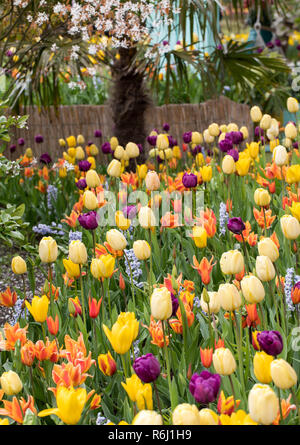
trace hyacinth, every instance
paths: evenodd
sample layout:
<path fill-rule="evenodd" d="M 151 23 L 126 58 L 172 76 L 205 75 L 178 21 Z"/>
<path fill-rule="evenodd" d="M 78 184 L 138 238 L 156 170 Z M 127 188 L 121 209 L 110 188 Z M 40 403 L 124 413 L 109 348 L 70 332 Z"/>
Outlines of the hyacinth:
<path fill-rule="evenodd" d="M 124 261 L 125 259 L 126 273 L 129 278 L 130 276 L 130 268 L 128 264 L 127 259 L 128 257 L 128 260 L 130 264 L 132 272 L 133 283 L 138 287 L 143 287 L 143 283 L 139 282 L 138 280 L 139 278 L 142 274 L 141 263 L 136 257 L 133 249 L 124 249 L 124 253 L 125 251 L 127 258 L 126 258 L 125 256 Z"/>
<path fill-rule="evenodd" d="M 56 187 L 52 185 L 48 185 L 47 192 L 47 205 L 49 210 L 53 208 L 53 202 L 54 204 L 57 198 L 57 195 L 58 191 Z"/>
<path fill-rule="evenodd" d="M 73 241 L 80 240 L 78 241 L 82 241 L 82 232 L 76 231 L 70 231 L 69 234 L 69 244 Z"/>
<path fill-rule="evenodd" d="M 54 222 L 52 222 L 51 225 L 43 224 L 41 223 L 36 226 L 33 226 L 32 230 L 36 233 L 42 235 L 54 235 L 63 236 L 65 232 L 62 229 L 62 224 L 57 224 Z"/>
<path fill-rule="evenodd" d="M 295 271 L 293 267 L 287 269 L 285 279 L 284 289 L 285 293 L 286 302 L 288 310 L 293 311 L 295 310 L 295 307 L 293 303 L 291 298 L 291 294 L 295 280 Z"/>
<path fill-rule="evenodd" d="M 226 208 L 226 204 L 222 202 L 220 203 L 219 212 L 219 219 L 220 231 L 220 235 L 224 236 L 226 234 L 227 224 L 229 219 L 229 215 Z"/>

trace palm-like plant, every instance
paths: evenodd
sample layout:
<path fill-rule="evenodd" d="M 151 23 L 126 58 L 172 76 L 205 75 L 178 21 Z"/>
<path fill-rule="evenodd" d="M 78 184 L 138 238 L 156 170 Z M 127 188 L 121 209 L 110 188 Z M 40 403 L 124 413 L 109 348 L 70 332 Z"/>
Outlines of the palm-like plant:
<path fill-rule="evenodd" d="M 144 0 L 130 2 L 131 10 L 120 19 L 113 0 L 102 2 L 95 0 L 95 5 L 110 6 L 107 10 L 95 10 L 93 14 L 79 17 L 76 24 L 74 20 L 75 11 L 70 1 L 65 1 L 66 14 L 56 9 L 57 0 L 22 0 L 17 7 L 14 0 L 10 0 L 7 5 L 0 7 L 0 61 L 4 71 L 10 70 L 13 76 L 7 94 L 13 106 L 36 103 L 39 107 L 60 104 L 59 78 L 68 69 L 72 75 L 83 77 L 82 68 L 89 68 L 103 64 L 110 68 L 113 82 L 111 97 L 111 103 L 115 127 L 114 132 L 121 144 L 125 144 L 130 140 L 141 144 L 145 141 L 144 113 L 151 100 L 147 90 L 146 80 L 151 77 L 150 87 L 158 89 L 158 73 L 165 67 L 165 103 L 169 102 L 170 92 L 173 84 L 187 82 L 187 67 L 191 66 L 197 76 L 201 79 L 203 90 L 209 98 L 220 93 L 228 76 L 242 89 L 250 89 L 254 84 L 263 88 L 271 82 L 275 85 L 275 73 L 288 70 L 283 60 L 278 56 L 259 54 L 245 45 L 229 42 L 225 48 L 220 47 L 221 43 L 218 26 L 219 3 L 212 0 L 180 0 L 148 1 Z M 157 18 L 166 23 L 165 35 L 161 34 L 159 43 L 153 43 L 149 36 Z M 199 37 L 199 42 L 204 42 L 208 28 L 212 32 L 217 46 L 207 58 L 205 45 L 195 42 L 195 32 Z M 239 17 L 243 14 L 243 0 L 223 1 L 224 7 L 231 7 Z M 182 45 L 173 49 L 167 46 L 173 31 L 181 36 Z M 110 22 L 110 31 L 105 31 L 105 25 L 99 27 L 99 16 L 104 24 Z M 84 9 L 88 3 L 84 0 L 75 3 Z M 154 6 L 153 12 L 143 14 L 143 7 L 151 10 L 150 6 Z M 133 24 L 127 29 L 121 29 L 126 21 Z M 276 1 L 274 7 L 283 6 L 283 1 Z M 138 39 L 134 33 L 134 27 L 138 27 Z M 256 4 L 263 3 L 263 0 L 252 0 Z M 124 0 L 118 3 L 124 6 L 128 1 Z M 11 47 L 15 47 L 15 53 L 9 53 Z M 44 13 L 48 16 L 47 20 L 40 14 Z"/>

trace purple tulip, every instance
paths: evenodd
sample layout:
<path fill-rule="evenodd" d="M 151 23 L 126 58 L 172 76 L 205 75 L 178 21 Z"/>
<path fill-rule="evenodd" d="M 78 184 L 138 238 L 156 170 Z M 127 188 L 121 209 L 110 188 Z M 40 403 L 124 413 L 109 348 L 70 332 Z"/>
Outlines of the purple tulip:
<path fill-rule="evenodd" d="M 78 165 L 79 165 L 79 167 L 80 171 L 84 171 L 85 172 L 89 170 L 91 166 L 91 163 L 89 161 L 85 160 L 81 160 Z"/>
<path fill-rule="evenodd" d="M 138 377 L 145 383 L 149 383 L 156 380 L 160 374 L 161 369 L 160 364 L 156 357 L 151 353 L 147 353 L 147 354 L 137 358 L 133 364 L 133 368 Z"/>
<path fill-rule="evenodd" d="M 184 143 L 188 143 L 187 144 L 191 142 L 192 138 L 192 132 L 185 132 L 183 135 L 183 139 Z"/>
<path fill-rule="evenodd" d="M 169 145 L 170 148 L 173 148 L 176 144 L 177 146 L 177 140 L 172 137 L 173 136 L 168 135 Z"/>
<path fill-rule="evenodd" d="M 155 146 L 156 145 L 157 137 L 156 135 L 151 135 L 153 136 L 149 136 L 147 137 L 147 141 L 151 146 Z"/>
<path fill-rule="evenodd" d="M 274 47 L 274 45 L 271 41 L 267 43 L 267 47 L 271 49 L 275 48 Z"/>
<path fill-rule="evenodd" d="M 101 130 L 95 130 L 94 133 L 94 137 L 99 138 L 103 135 L 102 134 Z"/>
<path fill-rule="evenodd" d="M 93 143 L 93 141 L 88 141 L 87 144 L 89 146 L 91 146 Z"/>
<path fill-rule="evenodd" d="M 260 48 L 257 48 L 257 53 L 259 53 L 259 54 L 263 52 L 263 48 L 262 47 L 258 47 Z"/>
<path fill-rule="evenodd" d="M 8 57 L 12 57 L 14 53 L 12 52 L 14 51 L 8 50 L 6 52 L 6 56 Z"/>
<path fill-rule="evenodd" d="M 223 50 L 223 46 L 220 44 L 217 45 L 217 50 L 222 51 Z"/>
<path fill-rule="evenodd" d="M 263 136 L 264 132 L 259 126 L 256 126 L 255 129 L 255 137 L 258 138 Z"/>
<path fill-rule="evenodd" d="M 82 227 L 88 230 L 93 230 L 97 228 L 98 227 L 97 216 L 97 212 L 95 211 L 91 211 L 80 215 L 79 214 L 78 221 Z"/>
<path fill-rule="evenodd" d="M 229 230 L 235 234 L 241 234 L 245 229 L 245 225 L 241 218 L 242 217 L 233 217 L 228 220 L 227 226 L 228 230 Z"/>
<path fill-rule="evenodd" d="M 225 134 L 225 139 L 229 139 L 231 140 L 233 144 L 237 145 L 240 144 L 243 140 L 243 134 L 241 132 L 237 131 L 233 131 Z"/>
<path fill-rule="evenodd" d="M 111 146 L 109 142 L 105 142 L 102 146 L 101 149 L 103 153 L 104 154 L 108 154 L 112 153 Z"/>
<path fill-rule="evenodd" d="M 19 138 L 18 141 L 18 145 L 22 146 L 26 143 L 25 142 L 24 138 Z"/>
<path fill-rule="evenodd" d="M 172 305 L 172 316 L 176 316 L 177 311 L 179 306 L 179 302 L 177 298 L 175 297 L 173 293 L 171 293 Z"/>
<path fill-rule="evenodd" d="M 274 44 L 278 47 L 281 47 L 282 45 L 281 40 L 278 38 L 276 38 L 274 42 L 276 43 Z"/>
<path fill-rule="evenodd" d="M 142 144 L 137 144 L 137 145 L 139 149 L 140 154 L 143 153 L 144 153 L 144 149 Z"/>
<path fill-rule="evenodd" d="M 234 149 L 232 149 L 228 151 L 227 154 L 228 155 L 232 156 L 235 162 L 237 162 L 239 159 L 239 154 L 238 150 Z"/>
<path fill-rule="evenodd" d="M 297 142 L 293 142 L 292 146 L 293 144 L 293 148 L 298 149 L 298 142 L 296 141 Z"/>
<path fill-rule="evenodd" d="M 159 164 L 160 164 L 164 162 L 164 160 L 160 158 L 159 154 L 157 157 L 156 155 L 156 159 L 158 163 Z"/>
<path fill-rule="evenodd" d="M 137 213 L 137 207 L 134 205 L 130 205 L 128 206 L 123 208 L 123 214 L 125 218 L 134 219 Z"/>
<path fill-rule="evenodd" d="M 182 181 L 183 185 L 187 188 L 193 188 L 197 186 L 197 176 L 192 173 L 191 174 L 185 173 L 184 174 L 182 178 Z"/>
<path fill-rule="evenodd" d="M 233 148 L 233 144 L 231 139 L 227 138 L 225 138 L 219 142 L 219 147 L 222 152 L 227 152 Z"/>
<path fill-rule="evenodd" d="M 169 132 L 170 127 L 168 123 L 164 123 L 163 126 L 163 130 L 167 132 L 168 130 Z"/>
<path fill-rule="evenodd" d="M 41 155 L 39 159 L 40 162 L 45 164 L 49 164 L 53 161 L 52 160 L 49 154 L 47 153 L 45 153 Z"/>
<path fill-rule="evenodd" d="M 281 334 L 277 331 L 262 331 L 257 334 L 257 340 L 262 350 L 269 355 L 276 356 L 282 352 L 283 346 L 283 342 Z"/>
<path fill-rule="evenodd" d="M 87 183 L 85 178 L 81 178 L 83 179 L 79 179 L 76 183 L 76 185 L 80 190 L 84 190 L 87 186 Z"/>
<path fill-rule="evenodd" d="M 298 44 L 297 47 L 296 47 L 299 52 L 300 50 L 300 44 Z"/>
<path fill-rule="evenodd" d="M 16 151 L 17 146 L 14 144 L 12 144 L 9 148 L 10 152 L 13 153 Z"/>
<path fill-rule="evenodd" d="M 42 143 L 43 141 L 44 140 L 42 135 L 39 134 L 35 136 L 35 142 L 38 143 Z"/>
<path fill-rule="evenodd" d="M 166 46 L 170 43 L 166 40 L 165 40 L 162 42 L 164 46 Z"/>
<path fill-rule="evenodd" d="M 204 370 L 199 374 L 195 373 L 191 378 L 189 385 L 189 389 L 191 393 L 197 402 L 206 405 L 216 400 L 220 387 L 221 382 L 221 378 L 219 374 L 213 374 L 208 371 Z"/>

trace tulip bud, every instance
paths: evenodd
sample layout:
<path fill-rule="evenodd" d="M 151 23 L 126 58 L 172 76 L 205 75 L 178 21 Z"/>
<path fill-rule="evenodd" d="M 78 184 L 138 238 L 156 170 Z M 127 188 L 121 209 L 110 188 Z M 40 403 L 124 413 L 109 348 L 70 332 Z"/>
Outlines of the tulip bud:
<path fill-rule="evenodd" d="M 85 245 L 79 240 L 73 240 L 69 245 L 69 258 L 73 263 L 78 264 L 83 264 L 87 262 L 87 251 Z"/>
<path fill-rule="evenodd" d="M 219 312 L 220 308 L 220 301 L 219 297 L 218 292 L 215 292 L 207 291 L 206 288 L 203 288 L 200 301 L 201 307 L 202 310 L 207 313 L 213 313 L 215 314 Z"/>
<path fill-rule="evenodd" d="M 256 261 L 256 273 L 259 279 L 264 282 L 269 281 L 271 281 L 275 276 L 275 270 L 272 262 L 269 257 L 265 256 L 257 256 Z"/>
<path fill-rule="evenodd" d="M 280 167 L 287 164 L 288 162 L 288 156 L 287 151 L 285 147 L 281 145 L 279 145 L 274 149 L 273 154 L 273 161 L 274 161 L 276 165 L 280 166 Z"/>
<path fill-rule="evenodd" d="M 23 258 L 19 257 L 21 256 L 17 256 L 12 259 L 11 266 L 13 273 L 18 274 L 23 274 L 27 272 L 27 267 L 26 263 Z"/>
<path fill-rule="evenodd" d="M 56 261 L 58 254 L 58 249 L 56 241 L 50 236 L 48 237 L 43 237 L 39 244 L 39 254 L 40 258 L 43 263 L 50 263 Z"/>
<path fill-rule="evenodd" d="M 138 157 L 140 153 L 137 144 L 133 143 L 134 142 L 130 142 L 126 145 L 125 149 L 126 153 L 127 154 L 129 158 L 134 158 Z"/>
<path fill-rule="evenodd" d="M 199 411 L 197 407 L 193 405 L 186 403 L 182 403 L 184 404 L 177 405 L 173 412 L 172 417 L 172 424 L 175 425 L 200 425 Z"/>
<path fill-rule="evenodd" d="M 214 123 L 213 123 L 209 125 L 208 130 L 210 135 L 214 137 L 218 136 L 220 131 L 219 128 L 218 124 Z"/>
<path fill-rule="evenodd" d="M 213 143 L 214 141 L 214 136 L 211 135 L 208 129 L 206 129 L 205 131 L 204 129 L 203 135 L 204 141 L 207 143 Z"/>
<path fill-rule="evenodd" d="M 86 177 L 85 177 L 87 185 L 90 188 L 95 188 L 101 185 L 100 180 L 98 173 L 95 170 L 91 169 L 86 173 Z"/>
<path fill-rule="evenodd" d="M 236 169 L 235 164 L 235 162 L 232 156 L 228 155 L 225 155 L 222 162 L 222 171 L 226 174 L 230 174 L 234 173 Z"/>
<path fill-rule="evenodd" d="M 270 115 L 268 114 L 264 114 L 261 119 L 260 124 L 259 124 L 261 129 L 265 130 L 265 131 L 269 129 L 271 125 L 271 119 L 272 119 Z"/>
<path fill-rule="evenodd" d="M 213 358 L 213 365 L 217 373 L 223 375 L 230 375 L 235 371 L 236 367 L 236 363 L 234 357 L 231 352 L 228 348 L 218 348 L 214 351 Z"/>
<path fill-rule="evenodd" d="M 60 138 L 58 142 L 59 142 L 60 147 L 65 147 L 66 145 L 66 143 L 64 139 Z"/>
<path fill-rule="evenodd" d="M 259 352 L 256 352 L 253 361 L 254 368 L 254 372 L 255 376 L 260 383 L 267 384 L 271 382 L 272 381 L 271 372 L 271 363 L 273 360 L 273 356 L 271 356 L 267 354 L 263 351 Z"/>
<path fill-rule="evenodd" d="M 152 191 L 158 190 L 160 187 L 160 180 L 156 172 L 152 170 L 149 170 L 145 178 L 145 183 L 147 190 Z"/>
<path fill-rule="evenodd" d="M 4 392 L 7 396 L 10 396 L 18 394 L 22 389 L 23 385 L 18 374 L 11 370 L 3 373 L 0 378 L 1 387 Z"/>
<path fill-rule="evenodd" d="M 126 239 L 122 233 L 116 229 L 110 229 L 106 234 L 106 240 L 109 244 L 114 250 L 122 250 L 126 247 L 127 243 Z"/>
<path fill-rule="evenodd" d="M 287 100 L 287 108 L 290 113 L 297 113 L 299 110 L 299 104 L 296 98 L 290 97 Z"/>
<path fill-rule="evenodd" d="M 166 150 L 169 146 L 169 140 L 166 134 L 159 134 L 157 137 L 156 143 L 156 147 L 160 150 Z"/>
<path fill-rule="evenodd" d="M 226 283 L 220 285 L 218 291 L 218 295 L 221 306 L 225 311 L 233 311 L 237 309 L 241 306 L 242 302 L 241 296 L 238 290 L 234 284 Z"/>
<path fill-rule="evenodd" d="M 241 286 L 242 292 L 247 302 L 252 304 L 261 302 L 264 298 L 265 296 L 265 292 L 264 287 L 260 280 L 255 276 L 251 276 L 249 275 L 244 277 L 241 281 Z"/>
<path fill-rule="evenodd" d="M 121 173 L 121 162 L 115 159 L 113 159 L 110 163 L 107 168 L 107 172 L 109 176 L 115 177 L 119 177 Z"/>
<path fill-rule="evenodd" d="M 91 144 L 89 147 L 89 151 L 91 156 L 97 156 L 99 152 L 99 151 L 98 147 L 94 144 Z"/>
<path fill-rule="evenodd" d="M 270 238 L 265 238 L 259 242 L 258 245 L 258 249 L 259 255 L 269 257 L 272 262 L 275 262 L 279 257 L 279 252 L 277 247 L 273 240 Z"/>
<path fill-rule="evenodd" d="M 83 160 L 85 158 L 85 154 L 83 148 L 81 146 L 77 146 L 79 147 L 76 147 L 75 158 L 78 160 Z"/>
<path fill-rule="evenodd" d="M 229 133 L 230 132 L 238 132 L 239 129 L 237 124 L 235 123 L 231 123 L 233 122 L 229 123 L 227 127 Z"/>
<path fill-rule="evenodd" d="M 250 416 L 254 421 L 264 425 L 270 425 L 274 421 L 277 416 L 279 408 L 278 400 L 274 391 L 267 385 L 259 384 L 255 384 L 249 393 L 248 400 L 248 404 L 249 412 Z"/>
<path fill-rule="evenodd" d="M 86 190 L 83 195 L 83 203 L 85 207 L 89 210 L 95 210 L 97 207 L 98 209 L 98 203 L 97 199 L 95 195 L 92 191 Z"/>
<path fill-rule="evenodd" d="M 84 136 L 80 134 L 80 135 L 77 136 L 77 144 L 79 145 L 83 145 L 85 141 Z"/>
<path fill-rule="evenodd" d="M 250 115 L 251 119 L 253 122 L 257 122 L 261 121 L 262 117 L 262 113 L 259 107 L 257 106 L 253 106 L 250 111 Z"/>
<path fill-rule="evenodd" d="M 135 256 L 140 260 L 145 260 L 149 258 L 151 254 L 151 248 L 147 241 L 142 240 L 138 240 L 133 243 L 133 248 Z"/>
<path fill-rule="evenodd" d="M 112 138 L 111 136 L 110 142 L 111 150 L 115 151 L 115 150 L 119 144 L 119 142 L 117 138 L 118 137 L 113 136 Z"/>
<path fill-rule="evenodd" d="M 238 274 L 242 272 L 244 268 L 244 260 L 243 256 L 239 250 L 231 250 L 223 253 L 220 260 L 220 265 L 222 272 L 223 273 L 227 275 L 233 275 Z"/>
<path fill-rule="evenodd" d="M 274 383 L 277 387 L 284 390 L 290 388 L 295 385 L 296 385 L 297 381 L 297 375 L 295 371 L 288 362 L 283 359 L 277 359 L 271 362 L 271 376 Z"/>
<path fill-rule="evenodd" d="M 297 135 L 297 130 L 296 126 L 292 123 L 290 121 L 285 127 L 285 134 L 286 138 L 293 139 L 291 140 L 296 139 Z"/>
<path fill-rule="evenodd" d="M 134 418 L 132 422 L 132 425 L 163 425 L 163 420 L 160 414 L 159 415 L 156 411 L 150 410 L 142 410 L 138 412 L 138 413 Z"/>
<path fill-rule="evenodd" d="M 280 220 L 281 229 L 284 235 L 287 239 L 293 240 L 297 239 L 300 234 L 300 224 L 298 220 L 294 217 L 290 215 L 284 215 Z"/>
<path fill-rule="evenodd" d="M 203 143 L 203 138 L 202 134 L 196 131 L 194 132 L 192 132 L 192 141 L 191 139 L 192 144 L 194 144 L 199 145 Z"/>
<path fill-rule="evenodd" d="M 156 288 L 152 294 L 150 299 L 151 313 L 153 317 L 159 320 L 165 320 L 171 317 L 173 309 L 171 295 L 169 291 L 165 286 L 160 288 Z"/>
<path fill-rule="evenodd" d="M 269 192 L 266 189 L 262 188 L 257 188 L 255 191 L 254 196 L 254 200 L 256 205 L 263 207 L 269 206 L 271 199 Z"/>
<path fill-rule="evenodd" d="M 249 133 L 247 127 L 243 126 L 240 128 L 240 131 L 243 135 L 244 140 L 248 138 L 249 137 Z"/>
<path fill-rule="evenodd" d="M 66 139 L 68 146 L 68 147 L 72 148 L 70 147 L 75 147 L 76 145 L 76 140 L 75 136 L 70 136 L 67 138 Z"/>

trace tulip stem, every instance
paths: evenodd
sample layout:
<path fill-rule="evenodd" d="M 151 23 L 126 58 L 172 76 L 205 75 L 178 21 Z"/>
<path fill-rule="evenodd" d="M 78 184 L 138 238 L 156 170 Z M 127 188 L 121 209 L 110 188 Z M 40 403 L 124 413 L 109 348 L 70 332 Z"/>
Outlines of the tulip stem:
<path fill-rule="evenodd" d="M 136 306 L 135 302 L 134 285 L 133 281 L 133 277 L 131 265 L 127 255 L 124 249 L 124 255 L 126 259 L 129 269 L 130 273 L 131 287 L 133 301 L 134 307 L 134 311 Z"/>
<path fill-rule="evenodd" d="M 232 375 L 228 375 L 228 376 L 230 383 L 232 391 L 232 393 L 234 401 L 234 411 L 236 411 L 236 400 L 234 387 L 233 382 L 231 376 Z"/>
<path fill-rule="evenodd" d="M 248 254 L 248 252 L 245 239 L 243 234 L 241 231 L 241 234 L 243 242 L 243 246 L 244 254 L 248 264 L 246 266 L 246 262 L 245 265 L 245 271 L 247 275 L 249 272 L 249 270 L 251 266 L 250 260 Z"/>
<path fill-rule="evenodd" d="M 165 331 L 165 322 L 166 321 L 162 320 L 162 326 L 164 342 L 164 350 L 166 365 L 168 382 L 169 390 L 171 401 L 171 406 L 172 412 L 175 407 L 173 401 L 172 391 L 171 382 L 170 368 L 168 351 L 167 346 L 166 336 Z"/>
<path fill-rule="evenodd" d="M 260 302 L 258 304 L 259 311 L 262 319 L 262 322 L 264 330 L 268 329 L 266 327 L 265 319 L 262 306 Z"/>
<path fill-rule="evenodd" d="M 246 395 L 245 382 L 244 383 L 243 364 L 242 343 L 242 325 L 241 327 L 242 317 L 240 313 L 240 328 L 238 328 L 237 316 L 235 311 L 233 311 L 235 324 L 236 333 L 237 345 L 239 361 L 239 367 L 240 381 L 242 385 L 242 389 L 244 397 Z"/>
<path fill-rule="evenodd" d="M 263 208 L 264 222 L 264 234 L 266 238 L 267 235 L 267 226 L 266 217 L 265 208 L 263 205 L 262 210 Z"/>
<path fill-rule="evenodd" d="M 82 273 L 81 264 L 79 264 L 80 280 L 81 295 L 82 305 L 83 318 L 85 329 L 86 327 L 86 322 L 85 305 L 84 295 L 83 286 Z"/>
<path fill-rule="evenodd" d="M 96 258 L 96 249 L 95 251 L 96 247 L 95 232 L 95 230 L 92 230 L 93 246 L 94 257 Z"/>
<path fill-rule="evenodd" d="M 282 408 L 281 403 L 281 394 L 280 389 L 281 388 L 277 387 L 278 395 L 279 403 L 280 419 L 281 423 L 283 420 Z"/>
<path fill-rule="evenodd" d="M 210 339 L 211 345 L 213 348 L 214 342 L 214 335 L 212 327 L 211 313 L 210 310 L 209 301 L 207 304 L 208 308 L 209 322 L 209 327 Z"/>
<path fill-rule="evenodd" d="M 54 296 L 52 294 L 52 278 L 51 263 L 49 263 L 48 266 L 48 275 L 50 286 L 50 312 L 53 317 L 54 315 L 53 305 L 54 301 Z"/>
<path fill-rule="evenodd" d="M 154 391 L 156 395 L 158 408 L 161 416 L 163 418 L 161 410 L 160 399 L 159 400 L 159 395 L 155 381 L 153 381 L 153 383 Z"/>
<path fill-rule="evenodd" d="M 26 293 L 26 287 L 24 274 L 22 274 L 23 286 L 24 302 L 27 300 Z M 25 324 L 27 323 L 26 305 L 25 304 L 24 310 L 24 314 Z"/>
<path fill-rule="evenodd" d="M 271 283 L 272 282 L 268 281 L 269 288 L 273 301 L 275 307 L 276 313 L 277 324 L 280 326 L 279 319 L 278 308 L 275 294 L 274 294 Z"/>
<path fill-rule="evenodd" d="M 43 336 L 44 341 L 46 344 L 46 339 L 45 330 L 42 322 L 41 325 Z"/>
<path fill-rule="evenodd" d="M 283 285 L 280 279 L 280 277 L 278 269 L 275 263 L 273 263 L 276 273 L 278 280 L 278 286 L 280 290 L 281 296 L 282 297 L 281 300 L 282 316 L 284 332 L 287 334 L 287 329 L 286 327 L 287 323 L 286 306 L 285 295 Z"/>
<path fill-rule="evenodd" d="M 124 356 L 124 354 L 121 354 L 121 359 L 124 372 L 125 378 L 126 380 L 127 378 L 127 371 L 126 364 Z"/>
<path fill-rule="evenodd" d="M 107 292 L 108 300 L 109 308 L 109 312 L 111 324 L 112 327 L 113 324 L 112 316 L 111 305 L 110 293 L 109 286 L 109 280 L 106 281 Z"/>
<path fill-rule="evenodd" d="M 297 396 L 293 387 L 292 386 L 291 391 L 294 403 L 295 404 L 298 416 L 298 423 L 300 426 L 300 411 L 299 404 Z"/>

